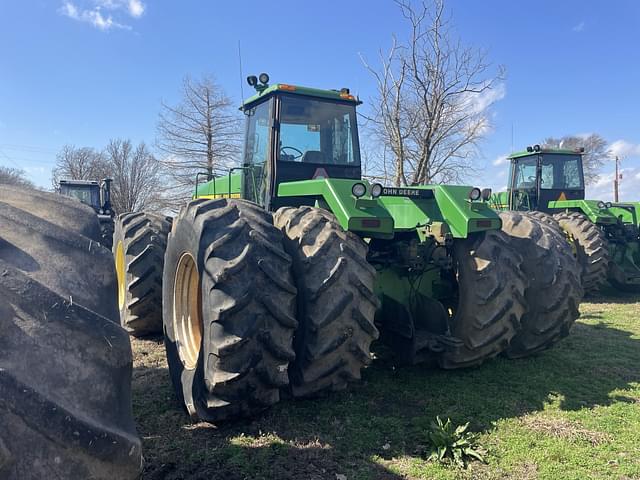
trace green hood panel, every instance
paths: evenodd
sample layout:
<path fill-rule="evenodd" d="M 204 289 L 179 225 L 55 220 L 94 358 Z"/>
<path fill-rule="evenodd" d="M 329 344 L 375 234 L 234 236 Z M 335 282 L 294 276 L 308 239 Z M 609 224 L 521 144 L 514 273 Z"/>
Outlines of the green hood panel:
<path fill-rule="evenodd" d="M 278 186 L 278 197 L 294 197 L 311 196 L 321 198 L 335 215 L 343 228 L 374 237 L 389 238 L 399 231 L 413 231 L 417 228 L 436 222 L 447 223 L 453 238 L 465 238 L 471 233 L 501 228 L 501 221 L 497 214 L 485 202 L 472 202 L 468 200 L 468 194 L 472 187 L 466 186 L 428 186 L 408 187 L 414 190 L 429 190 L 433 192 L 433 198 L 420 198 L 401 196 L 382 196 L 376 199 L 371 197 L 371 184 L 365 180 L 359 181 L 354 180 L 326 178 L 322 179 L 283 183 Z M 351 189 L 355 183 L 363 183 L 368 191 L 362 198 L 356 199 L 352 194 Z"/>

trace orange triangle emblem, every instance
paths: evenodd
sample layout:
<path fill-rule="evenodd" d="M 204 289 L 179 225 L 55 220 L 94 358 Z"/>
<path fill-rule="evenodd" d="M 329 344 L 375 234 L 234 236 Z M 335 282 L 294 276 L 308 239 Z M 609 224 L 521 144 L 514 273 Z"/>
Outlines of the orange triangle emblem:
<path fill-rule="evenodd" d="M 565 201 L 567 200 L 566 196 L 564 192 L 561 192 L 561 193 L 558 198 L 557 201 Z"/>
<path fill-rule="evenodd" d="M 329 178 L 329 176 L 327 172 L 324 168 L 320 167 L 321 168 L 317 168 L 312 178 L 313 179 L 320 179 Z"/>

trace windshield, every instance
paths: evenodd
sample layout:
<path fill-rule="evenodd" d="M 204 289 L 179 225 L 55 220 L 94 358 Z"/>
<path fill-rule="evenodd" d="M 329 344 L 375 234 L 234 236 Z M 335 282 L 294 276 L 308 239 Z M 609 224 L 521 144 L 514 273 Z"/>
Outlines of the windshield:
<path fill-rule="evenodd" d="M 358 147 L 355 114 L 355 106 L 335 102 L 309 99 L 291 95 L 282 97 L 280 116 L 280 140 L 279 157 L 280 161 L 355 166 L 360 165 L 360 156 Z"/>
<path fill-rule="evenodd" d="M 541 161 L 541 189 L 583 189 L 582 161 L 580 155 L 552 154 L 543 154 Z"/>
<path fill-rule="evenodd" d="M 99 206 L 100 202 L 99 195 L 99 190 L 97 186 L 73 186 L 73 187 L 62 185 L 61 188 L 61 194 L 76 198 L 82 202 L 90 206 L 95 207 Z"/>

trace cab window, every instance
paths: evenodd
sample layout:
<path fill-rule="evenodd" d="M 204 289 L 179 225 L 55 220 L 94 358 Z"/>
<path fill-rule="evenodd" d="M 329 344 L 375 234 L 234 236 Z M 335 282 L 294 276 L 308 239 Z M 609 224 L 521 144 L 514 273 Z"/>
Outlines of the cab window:
<path fill-rule="evenodd" d="M 351 104 L 345 104 L 328 100 L 318 100 L 292 95 L 284 95 L 281 100 L 280 115 L 280 134 L 279 161 L 352 166 L 358 166 L 360 162 L 356 128 L 355 106 Z"/>
<path fill-rule="evenodd" d="M 515 173 L 515 180 L 516 188 L 521 189 L 534 189 L 536 185 L 536 172 L 537 158 L 533 157 L 529 158 L 518 159 L 517 161 Z"/>
<path fill-rule="evenodd" d="M 543 154 L 541 162 L 542 175 L 541 182 L 541 189 L 583 189 L 582 163 L 580 155 L 554 154 Z"/>

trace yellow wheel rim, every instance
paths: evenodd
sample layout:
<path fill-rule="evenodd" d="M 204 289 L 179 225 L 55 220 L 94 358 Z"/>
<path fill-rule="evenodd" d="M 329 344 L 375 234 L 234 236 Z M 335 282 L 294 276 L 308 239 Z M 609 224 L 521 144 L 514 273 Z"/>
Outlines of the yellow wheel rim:
<path fill-rule="evenodd" d="M 115 258 L 116 268 L 118 287 L 118 298 L 119 308 L 121 311 L 125 303 L 126 295 L 126 281 L 125 258 L 123 246 L 121 241 L 118 241 L 116 249 L 116 253 Z"/>
<path fill-rule="evenodd" d="M 202 332 L 200 281 L 195 260 L 190 253 L 184 253 L 179 260 L 174 281 L 173 310 L 173 328 L 175 333 L 178 353 L 185 368 L 189 370 L 196 368 L 201 346 Z"/>

